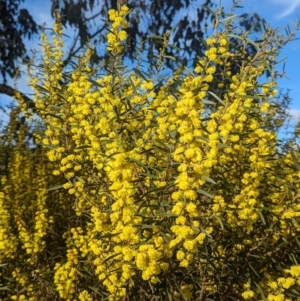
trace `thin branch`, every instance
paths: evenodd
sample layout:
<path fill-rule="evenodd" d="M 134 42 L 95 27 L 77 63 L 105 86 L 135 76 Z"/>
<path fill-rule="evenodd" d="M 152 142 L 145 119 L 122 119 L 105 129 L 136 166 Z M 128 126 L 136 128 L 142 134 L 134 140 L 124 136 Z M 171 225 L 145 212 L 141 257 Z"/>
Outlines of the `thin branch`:
<path fill-rule="evenodd" d="M 13 98 L 16 98 L 16 95 L 19 94 L 20 94 L 23 99 L 27 104 L 28 108 L 33 109 L 31 110 L 35 111 L 35 105 L 33 101 L 33 100 L 23 93 L 5 84 L 0 84 L 0 93 L 5 94 Z"/>
<path fill-rule="evenodd" d="M 88 18 L 85 18 L 84 16 L 84 21 L 86 22 L 94 19 L 100 15 L 101 15 L 101 12 L 97 13 L 94 15 Z"/>
<path fill-rule="evenodd" d="M 72 57 L 72 56 L 76 55 L 76 53 L 82 49 L 85 45 L 80 44 L 77 48 L 77 49 L 72 52 L 72 51 L 70 51 L 68 57 L 64 60 L 63 64 L 65 65 L 63 66 L 66 66 Z M 106 25 L 105 23 L 102 27 L 89 37 L 89 39 L 92 39 L 104 30 L 106 26 Z M 74 47 L 76 43 L 74 43 L 71 49 L 72 50 Z"/>

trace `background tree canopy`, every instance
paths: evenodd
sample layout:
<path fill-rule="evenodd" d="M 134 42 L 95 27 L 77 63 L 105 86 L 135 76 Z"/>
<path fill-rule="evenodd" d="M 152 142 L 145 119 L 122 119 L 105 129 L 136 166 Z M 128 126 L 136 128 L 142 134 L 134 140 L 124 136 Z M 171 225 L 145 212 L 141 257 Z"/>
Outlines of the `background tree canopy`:
<path fill-rule="evenodd" d="M 214 17 L 210 9 L 214 7 L 213 0 L 190 0 L 162 1 L 158 0 L 150 1 L 129 1 L 129 7 L 134 9 L 134 13 L 129 15 L 129 26 L 127 30 L 128 35 L 127 42 L 130 47 L 127 47 L 125 55 L 132 59 L 141 40 L 145 41 L 150 35 L 156 35 L 172 30 L 173 20 L 178 20 L 177 25 L 173 32 L 171 43 L 182 50 L 180 56 L 182 63 L 186 65 L 189 59 L 195 60 L 197 56 L 202 56 L 205 49 L 203 41 L 207 26 L 211 23 Z M 13 97 L 17 91 L 7 84 L 7 79 L 17 76 L 19 61 L 28 58 L 25 43 L 26 38 L 31 39 L 33 35 L 38 33 L 39 27 L 34 20 L 34 16 L 31 16 L 27 9 L 21 7 L 23 0 L 0 0 L 0 18 L 2 24 L 0 28 L 0 70 L 2 77 L 0 85 L 0 92 Z M 76 55 L 89 40 L 97 50 L 92 59 L 95 64 L 108 55 L 100 51 L 99 46 L 105 42 L 107 24 L 102 20 L 106 18 L 109 9 L 117 7 L 117 0 L 96 1 L 92 0 L 51 0 L 52 4 L 50 13 L 54 19 L 57 11 L 62 17 L 63 25 L 73 27 L 77 35 L 71 43 L 70 51 L 65 57 L 65 64 L 67 64 L 72 56 Z M 256 14 L 252 15 L 244 14 L 241 17 L 240 26 L 247 30 L 252 27 L 254 31 L 261 31 L 264 20 Z M 158 50 L 159 46 L 156 41 L 148 39 L 144 49 L 148 52 L 148 58 L 153 58 L 154 53 Z M 174 49 L 169 49 L 168 55 L 178 57 L 178 51 Z M 172 67 L 171 61 L 167 60 L 167 66 Z M 29 97 L 23 94 L 25 100 L 30 101 Z"/>

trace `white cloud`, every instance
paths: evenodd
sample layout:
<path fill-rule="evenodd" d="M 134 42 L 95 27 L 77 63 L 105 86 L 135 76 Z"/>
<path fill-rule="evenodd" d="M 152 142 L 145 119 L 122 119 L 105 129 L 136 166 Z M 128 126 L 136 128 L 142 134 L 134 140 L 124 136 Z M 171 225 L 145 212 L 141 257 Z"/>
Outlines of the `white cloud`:
<path fill-rule="evenodd" d="M 300 0 L 269 0 L 269 2 L 273 3 L 282 7 L 282 12 L 276 16 L 279 18 L 283 18 L 295 13 L 296 9 L 299 8 L 300 8 Z"/>
<path fill-rule="evenodd" d="M 296 120 L 300 119 L 300 110 L 298 109 L 289 109 L 289 111 L 288 109 L 289 113 L 293 119 L 298 119 Z"/>

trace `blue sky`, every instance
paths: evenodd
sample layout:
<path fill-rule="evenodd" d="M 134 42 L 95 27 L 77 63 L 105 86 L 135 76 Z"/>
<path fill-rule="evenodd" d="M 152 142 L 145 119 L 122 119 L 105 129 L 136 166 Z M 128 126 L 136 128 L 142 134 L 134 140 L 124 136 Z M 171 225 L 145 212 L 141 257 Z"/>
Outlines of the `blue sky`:
<path fill-rule="evenodd" d="M 300 19 L 300 0 L 246 0 L 240 3 L 244 7 L 236 12 L 242 11 L 249 13 L 257 13 L 262 17 L 270 24 L 272 28 L 282 28 L 282 33 L 286 33 L 284 29 L 288 24 L 291 30 L 294 28 L 292 22 L 296 23 L 299 15 Z M 291 112 L 295 117 L 300 118 L 300 44 L 300 40 L 296 40 L 286 45 L 281 54 L 280 58 L 288 57 L 285 61 L 285 68 L 286 76 L 290 79 L 283 78 L 278 80 L 279 87 L 282 88 L 291 90 L 290 95 L 293 101 L 292 100 Z M 230 6 L 233 0 L 221 0 L 222 4 L 225 8 Z M 296 37 L 300 38 L 300 32 L 298 32 Z M 280 66 L 278 70 L 282 70 L 282 66 Z M 216 3 L 220 3 L 220 1 L 216 1 Z"/>
<path fill-rule="evenodd" d="M 284 29 L 288 24 L 292 30 L 293 26 L 289 21 L 297 22 L 298 16 L 300 17 L 300 0 L 246 0 L 239 3 L 244 7 L 236 11 L 237 14 L 241 14 L 245 12 L 250 13 L 257 13 L 269 23 L 274 28 L 282 28 L 282 32 L 285 33 Z M 293 100 L 291 108 L 291 113 L 296 117 L 294 118 L 300 117 L 300 77 L 299 73 L 300 69 L 300 40 L 297 40 L 290 43 L 285 47 L 280 56 L 282 58 L 286 57 L 285 66 L 286 75 L 290 80 L 283 78 L 278 81 L 280 88 L 289 89 L 291 90 L 290 96 Z M 23 6 L 27 8 L 38 24 L 46 23 L 47 27 L 51 27 L 53 21 L 50 15 L 50 8 L 51 4 L 50 0 L 25 0 Z M 26 76 L 23 76 L 18 82 L 17 86 L 20 91 L 27 93 L 31 92 L 27 85 Z M 231 6 L 233 0 L 214 0 L 216 4 L 224 7 L 226 12 Z M 28 48 L 39 50 L 38 39 L 35 40 L 28 42 Z M 0 93 L 0 105 L 6 104 L 11 101 L 11 99 Z M 200 5 L 205 1 L 202 0 L 196 0 L 193 6 Z M 72 37 L 75 36 L 71 29 L 65 32 Z M 0 121 L 4 116 L 0 110 Z M 13 81 L 11 80 L 7 83 L 13 86 Z M 300 38 L 300 32 L 296 35 Z M 187 13 L 193 13 L 191 10 Z M 66 45 L 66 50 L 68 49 L 68 45 Z"/>

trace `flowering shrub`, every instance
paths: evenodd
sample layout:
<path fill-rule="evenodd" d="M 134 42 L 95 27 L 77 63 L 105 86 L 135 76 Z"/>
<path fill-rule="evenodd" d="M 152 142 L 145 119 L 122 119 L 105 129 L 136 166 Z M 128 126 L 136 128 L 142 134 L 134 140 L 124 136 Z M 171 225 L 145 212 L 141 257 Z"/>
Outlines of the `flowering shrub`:
<path fill-rule="evenodd" d="M 39 156 L 27 145 L 15 149 L 10 161 L 7 175 L 2 177 L 0 200 L 1 220 L 0 226 L 1 274 L 5 286 L 0 293 L 2 300 L 269 300 L 295 300 L 300 296 L 299 233 L 300 214 L 299 191 L 300 172 L 296 147 L 289 153 L 281 154 L 277 148 L 277 134 L 268 126 L 276 113 L 276 54 L 290 38 L 277 37 L 275 30 L 267 28 L 259 42 L 250 41 L 248 32 L 233 33 L 234 19 L 231 15 L 222 21 L 220 12 L 215 15 L 213 35 L 207 39 L 207 50 L 193 71 L 180 66 L 164 82 L 160 78 L 169 36 L 168 32 L 161 38 L 162 48 L 155 62 L 156 70 L 147 72 L 140 67 L 141 59 L 137 58 L 137 67 L 130 70 L 123 65 L 122 56 L 125 47 L 128 7 L 124 5 L 117 10 L 109 10 L 110 29 L 107 38 L 107 50 L 111 56 L 104 75 L 99 75 L 98 70 L 89 64 L 93 51 L 88 47 L 72 64 L 72 71 L 64 71 L 62 61 L 63 54 L 62 27 L 59 21 L 54 25 L 53 46 L 44 32 L 41 37 L 43 44 L 43 63 L 34 68 L 33 64 L 29 70 L 29 82 L 35 93 L 34 99 L 36 111 L 43 123 L 43 130 L 34 130 L 34 138 L 42 147 L 36 148 Z M 258 47 L 252 56 L 246 51 L 249 43 Z M 23 112 L 30 119 L 30 113 L 20 99 Z M 24 133 L 20 131 L 17 145 L 22 145 Z M 267 69 L 273 75 L 267 80 L 263 75 Z M 232 70 L 233 64 L 239 68 L 235 74 Z"/>

